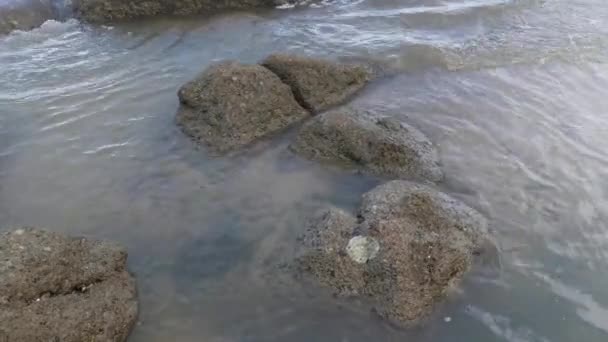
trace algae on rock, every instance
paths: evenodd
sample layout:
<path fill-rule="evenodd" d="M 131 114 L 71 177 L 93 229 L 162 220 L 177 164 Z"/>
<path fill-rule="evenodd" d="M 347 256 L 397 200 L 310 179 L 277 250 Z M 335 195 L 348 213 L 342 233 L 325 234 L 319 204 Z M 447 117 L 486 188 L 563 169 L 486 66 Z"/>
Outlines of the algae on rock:
<path fill-rule="evenodd" d="M 210 67 L 195 79 L 182 87 L 179 91 L 180 106 L 177 116 L 177 123 L 188 136 L 205 145 L 214 153 L 224 153 L 250 143 L 257 139 L 278 131 L 309 116 L 308 112 L 298 105 L 289 87 L 282 82 L 274 73 L 259 65 L 245 65 L 234 62 L 224 62 Z"/>
<path fill-rule="evenodd" d="M 472 265 L 475 255 L 495 252 L 489 239 L 486 219 L 472 208 L 428 186 L 405 181 L 390 181 L 365 194 L 357 218 L 341 210 L 329 209 L 309 227 L 301 240 L 302 251 L 296 261 L 296 269 L 332 290 L 338 296 L 358 296 L 370 299 L 376 312 L 390 321 L 407 326 L 418 322 L 428 316 L 436 305 L 444 299 L 449 289 L 460 281 Z M 366 253 L 352 253 L 353 238 L 363 243 L 358 250 Z"/>
<path fill-rule="evenodd" d="M 126 340 L 137 318 L 138 308 L 135 281 L 126 268 L 127 253 L 120 247 L 110 242 L 73 238 L 43 230 L 25 228 L 0 234 L 0 324 L 0 341 L 58 341 L 67 342 L 100 341 L 122 342 Z"/>
<path fill-rule="evenodd" d="M 360 169 L 379 176 L 407 179 L 426 180 L 436 182 L 442 180 L 443 174 L 439 164 L 438 154 L 433 144 L 422 132 L 407 124 L 391 118 L 379 118 L 374 113 L 366 112 L 347 107 L 342 107 L 317 116 L 303 126 L 290 148 L 298 154 L 308 159 L 337 164 Z"/>
<path fill-rule="evenodd" d="M 364 87 L 372 79 L 371 71 L 363 65 L 357 64 L 345 64 L 322 59 L 285 54 L 273 54 L 260 63 L 272 71 L 291 87 L 299 103 L 313 113 L 318 113 L 345 102 Z"/>

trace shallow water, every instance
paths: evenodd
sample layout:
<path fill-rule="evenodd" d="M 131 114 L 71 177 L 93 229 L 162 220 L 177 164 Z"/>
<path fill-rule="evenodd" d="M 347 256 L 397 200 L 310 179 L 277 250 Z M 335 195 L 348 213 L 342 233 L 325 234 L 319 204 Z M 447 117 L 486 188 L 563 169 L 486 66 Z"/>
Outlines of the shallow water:
<path fill-rule="evenodd" d="M 0 37 L 0 223 L 1 229 L 26 225 L 120 241 L 130 249 L 130 268 L 138 276 L 141 304 L 140 321 L 129 341 L 511 341 L 606 341 L 608 337 L 608 80 L 608 2 L 601 0 L 401 0 L 341 0 L 283 10 L 225 14 L 210 18 L 162 19 L 105 27 L 90 27 L 74 20 L 46 22 L 41 28 Z M 275 51 L 290 51 L 320 56 L 363 58 L 387 65 L 396 75 L 373 84 L 354 101 L 357 105 L 405 118 L 438 144 L 447 180 L 439 187 L 487 214 L 503 253 L 500 274 L 477 274 L 469 278 L 426 325 L 405 331 L 386 325 L 356 303 L 343 303 L 307 286 L 276 277 L 272 267 L 290 256 L 295 237 L 303 231 L 308 216 L 330 204 L 350 209 L 357 206 L 360 194 L 383 181 L 342 170 L 323 167 L 294 156 L 285 149 L 294 131 L 260 142 L 246 150 L 224 158 L 211 158 L 187 139 L 174 125 L 178 87 L 212 62 L 229 58 L 252 63 Z"/>

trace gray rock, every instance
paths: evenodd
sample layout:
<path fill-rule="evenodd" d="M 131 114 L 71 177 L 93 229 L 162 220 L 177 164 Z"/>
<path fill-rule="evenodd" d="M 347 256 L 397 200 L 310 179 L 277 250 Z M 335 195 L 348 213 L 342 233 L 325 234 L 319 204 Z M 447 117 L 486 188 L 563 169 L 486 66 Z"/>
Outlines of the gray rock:
<path fill-rule="evenodd" d="M 283 83 L 277 76 L 267 69 L 258 65 L 244 65 L 234 62 L 225 62 L 211 67 L 194 80 L 183 86 L 178 93 L 181 104 L 177 116 L 177 123 L 187 135 L 208 146 L 212 153 L 223 153 L 245 145 L 257 139 L 278 131 L 309 116 L 308 112 L 298 105 L 289 87 Z"/>
<path fill-rule="evenodd" d="M 87 21 L 97 23 L 102 23 L 148 17 L 163 15 L 176 15 L 178 16 L 210 13 L 222 10 L 237 9 L 248 9 L 262 7 L 273 7 L 284 3 L 289 0 L 73 0 L 74 11 L 77 16 Z"/>
<path fill-rule="evenodd" d="M 6 34 L 14 30 L 29 30 L 38 27 L 46 21 L 55 18 L 55 14 L 50 0 L 14 0 L 16 1 L 2 2 L 0 0 L 0 34 Z"/>
<path fill-rule="evenodd" d="M 58 341 L 67 342 L 98 341 L 117 342 L 126 340 L 137 317 L 136 283 L 126 269 L 127 254 L 122 248 L 107 242 L 68 237 L 47 231 L 25 228 L 0 235 L 0 341 Z"/>
<path fill-rule="evenodd" d="M 496 249 L 485 249 L 490 245 L 486 219 L 470 207 L 430 187 L 406 181 L 392 181 L 376 188 L 364 195 L 357 220 L 351 215 L 335 209 L 330 210 L 313 222 L 301 240 L 303 250 L 296 261 L 297 269 L 330 289 L 338 296 L 358 296 L 370 299 L 376 312 L 389 321 L 407 326 L 414 324 L 427 317 L 437 303 L 441 302 L 450 288 L 456 285 L 471 267 L 475 256 L 486 253 L 495 253 Z M 354 239 L 361 240 L 365 238 L 367 260 L 354 260 L 351 250 Z"/>
<path fill-rule="evenodd" d="M 314 113 L 318 113 L 345 102 L 368 83 L 372 76 L 370 70 L 363 65 L 338 63 L 320 59 L 282 54 L 273 54 L 261 63 L 276 74 L 291 87 L 298 101 L 307 109 Z"/>
<path fill-rule="evenodd" d="M 309 159 L 332 163 L 348 167 L 357 168 L 379 176 L 407 179 L 417 179 L 435 181 L 439 181 L 444 177 L 439 164 L 438 154 L 434 146 L 424 134 L 415 128 L 397 120 L 386 118 L 377 118 L 372 113 L 359 111 L 346 107 L 328 112 L 316 117 L 305 125 L 300 131 L 295 141 L 289 147 L 298 154 Z"/>

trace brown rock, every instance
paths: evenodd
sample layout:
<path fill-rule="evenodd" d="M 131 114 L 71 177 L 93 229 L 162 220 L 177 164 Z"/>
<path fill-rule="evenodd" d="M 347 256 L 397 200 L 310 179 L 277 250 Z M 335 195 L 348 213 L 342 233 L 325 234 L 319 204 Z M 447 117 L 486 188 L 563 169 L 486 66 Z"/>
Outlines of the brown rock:
<path fill-rule="evenodd" d="M 177 123 L 187 135 L 209 147 L 212 152 L 221 153 L 240 147 L 284 128 L 309 116 L 309 113 L 298 105 L 289 87 L 270 71 L 260 65 L 244 65 L 234 62 L 226 62 L 211 67 L 194 80 L 183 86 L 178 93 L 181 104 L 177 116 Z"/>
<path fill-rule="evenodd" d="M 321 59 L 281 54 L 273 54 L 261 63 L 276 74 L 291 87 L 300 104 L 315 114 L 345 102 L 353 95 L 364 87 L 371 78 L 371 73 L 369 69 L 361 65 L 337 63 Z"/>
<path fill-rule="evenodd" d="M 495 252 L 488 243 L 487 222 L 479 213 L 462 203 L 427 186 L 404 181 L 392 181 L 376 188 L 364 195 L 357 222 L 353 216 L 333 209 L 326 213 L 310 227 L 303 239 L 303 255 L 297 259 L 298 269 L 332 290 L 337 296 L 360 296 L 371 300 L 375 309 L 382 317 L 399 324 L 410 325 L 428 316 L 434 306 L 444 298 L 449 288 L 457 284 L 471 267 L 475 255 Z"/>
<path fill-rule="evenodd" d="M 415 128 L 395 119 L 385 118 L 378 118 L 374 113 L 359 111 L 349 108 L 339 108 L 316 117 L 305 125 L 300 131 L 296 139 L 290 147 L 293 151 L 309 159 L 332 163 L 360 169 L 379 176 L 436 181 L 440 181 L 443 177 L 439 162 L 438 154 L 434 146 L 424 134 Z"/>
<path fill-rule="evenodd" d="M 107 242 L 73 238 L 46 231 L 26 228 L 0 235 L 0 341 L 48 341 L 76 342 L 89 341 L 125 342 L 137 317 L 137 305 L 135 281 L 126 269 L 126 253 L 122 248 Z"/>
<path fill-rule="evenodd" d="M 247 9 L 261 7 L 273 7 L 288 1 L 286 0 L 73 0 L 74 13 L 79 17 L 90 22 L 102 23 L 163 15 L 183 15 L 204 14 L 222 10 L 235 9 Z"/>

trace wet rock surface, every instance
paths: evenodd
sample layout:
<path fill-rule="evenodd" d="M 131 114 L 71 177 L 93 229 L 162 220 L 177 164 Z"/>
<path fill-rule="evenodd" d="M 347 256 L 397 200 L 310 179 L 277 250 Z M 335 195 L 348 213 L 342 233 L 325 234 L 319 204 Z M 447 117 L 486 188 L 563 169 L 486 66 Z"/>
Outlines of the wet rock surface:
<path fill-rule="evenodd" d="M 434 306 L 444 298 L 451 287 L 457 284 L 471 267 L 476 255 L 496 252 L 490 248 L 486 221 L 483 216 L 463 203 L 427 186 L 405 181 L 391 181 L 372 190 L 364 195 L 357 217 L 338 209 L 330 209 L 313 222 L 301 240 L 302 252 L 296 261 L 296 269 L 332 290 L 335 295 L 343 297 L 355 296 L 370 299 L 377 313 L 388 320 L 406 326 L 419 322 L 430 314 Z M 353 253 L 353 245 L 357 245 L 358 252 Z"/>
<path fill-rule="evenodd" d="M 5 3 L 0 1 L 0 34 L 6 34 L 14 30 L 29 30 L 39 26 L 49 19 L 53 19 L 55 15 L 52 4 L 50 0 L 19 0 L 15 1 L 10 1 Z"/>
<path fill-rule="evenodd" d="M 25 228 L 0 234 L 0 341 L 56 341 L 67 342 L 98 341 L 126 341 L 137 316 L 136 282 L 126 269 L 127 254 L 123 249 L 109 242 L 72 238 L 42 230 Z"/>
<path fill-rule="evenodd" d="M 212 153 L 219 154 L 238 148 L 286 127 L 309 116 L 308 112 L 297 103 L 290 88 L 273 73 L 260 65 L 245 65 L 234 62 L 224 62 L 211 67 L 194 80 L 183 86 L 178 93 L 181 105 L 177 115 L 177 123 L 188 136 L 207 146 Z"/>
<path fill-rule="evenodd" d="M 373 113 L 355 110 L 347 107 L 343 107 L 325 113 L 316 117 L 302 127 L 295 141 L 289 147 L 298 154 L 309 159 L 360 169 L 376 175 L 395 178 L 427 180 L 437 182 L 443 178 L 443 173 L 440 167 L 438 154 L 433 144 L 423 133 L 411 126 L 395 119 L 379 117 Z"/>
<path fill-rule="evenodd" d="M 73 4 L 76 15 L 90 22 L 100 23 L 156 16 L 161 15 L 178 15 L 178 16 L 210 13 L 215 11 L 235 9 L 248 9 L 262 7 L 272 7 L 289 2 L 288 0 L 74 0 Z"/>
<path fill-rule="evenodd" d="M 276 74 L 287 84 L 291 87 L 298 101 L 307 109 L 314 113 L 318 113 L 345 102 L 367 84 L 372 77 L 370 70 L 363 65 L 339 63 L 321 59 L 283 54 L 274 54 L 265 59 L 262 64 Z"/>

